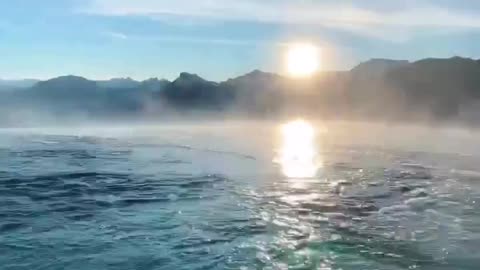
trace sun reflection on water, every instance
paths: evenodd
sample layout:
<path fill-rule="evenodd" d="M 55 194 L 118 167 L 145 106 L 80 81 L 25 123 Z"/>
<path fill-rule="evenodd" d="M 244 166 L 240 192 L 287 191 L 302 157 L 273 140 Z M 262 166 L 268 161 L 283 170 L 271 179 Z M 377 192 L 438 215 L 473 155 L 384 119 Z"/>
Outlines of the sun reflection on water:
<path fill-rule="evenodd" d="M 280 147 L 276 161 L 279 163 L 282 169 L 282 173 L 289 178 L 312 178 L 316 176 L 322 165 L 317 151 L 316 136 L 316 132 L 312 124 L 304 120 L 296 120 L 287 123 L 281 126 L 280 135 L 281 136 Z"/>

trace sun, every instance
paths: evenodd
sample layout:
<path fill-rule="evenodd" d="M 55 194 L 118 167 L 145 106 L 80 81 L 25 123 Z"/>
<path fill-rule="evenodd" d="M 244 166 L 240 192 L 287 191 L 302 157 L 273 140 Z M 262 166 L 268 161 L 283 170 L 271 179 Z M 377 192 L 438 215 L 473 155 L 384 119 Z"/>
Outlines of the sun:
<path fill-rule="evenodd" d="M 286 64 L 287 70 L 289 75 L 295 77 L 308 77 L 312 75 L 319 70 L 320 66 L 320 49 L 312 44 L 308 43 L 299 43 L 297 44 L 293 44 L 289 46 L 286 55 Z"/>

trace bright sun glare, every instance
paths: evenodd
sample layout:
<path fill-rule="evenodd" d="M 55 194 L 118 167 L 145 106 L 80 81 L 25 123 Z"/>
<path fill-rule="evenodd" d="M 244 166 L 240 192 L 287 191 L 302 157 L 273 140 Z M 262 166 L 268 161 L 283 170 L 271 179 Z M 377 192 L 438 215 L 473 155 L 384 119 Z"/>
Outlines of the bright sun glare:
<path fill-rule="evenodd" d="M 315 142 L 315 130 L 311 124 L 303 120 L 296 120 L 287 123 L 281 127 L 281 132 L 282 142 L 278 160 L 282 167 L 283 174 L 290 178 L 310 178 L 315 176 L 320 166 L 317 153 L 317 148 Z"/>
<path fill-rule="evenodd" d="M 306 77 L 310 76 L 316 72 L 320 67 L 320 52 L 319 48 L 311 44 L 307 43 L 303 43 L 299 44 L 294 44 L 289 47 L 287 52 L 286 59 L 287 70 L 290 75 L 294 77 Z"/>

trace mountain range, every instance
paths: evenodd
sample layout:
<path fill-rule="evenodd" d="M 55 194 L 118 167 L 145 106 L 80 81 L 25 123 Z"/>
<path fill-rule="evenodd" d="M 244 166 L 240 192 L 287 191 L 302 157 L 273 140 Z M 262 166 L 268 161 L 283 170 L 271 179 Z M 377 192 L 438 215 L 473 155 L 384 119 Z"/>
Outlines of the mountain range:
<path fill-rule="evenodd" d="M 321 72 L 309 79 L 295 79 L 257 70 L 244 75 L 221 82 L 208 81 L 195 74 L 181 73 L 177 79 L 171 81 L 154 78 L 143 81 L 136 81 L 130 78 L 119 78 L 101 81 L 96 81 L 72 75 L 59 77 L 44 81 L 27 80 L 17 81 L 0 81 L 0 123 L 7 125 L 43 120 L 47 114 L 49 120 L 69 119 L 81 116 L 85 119 L 118 118 L 157 118 L 176 114 L 189 115 L 209 114 L 214 115 L 227 114 L 242 117 L 264 118 L 297 115 L 335 119 L 359 119 L 395 121 L 459 121 L 471 124 L 480 123 L 480 61 L 467 58 L 454 57 L 446 59 L 430 58 L 412 62 L 402 60 L 374 59 L 362 63 L 348 71 Z"/>
<path fill-rule="evenodd" d="M 34 79 L 30 79 L 10 80 L 4 80 L 0 79 L 0 91 L 3 90 L 8 90 L 15 89 L 32 87 L 35 83 L 39 82 L 39 80 Z"/>

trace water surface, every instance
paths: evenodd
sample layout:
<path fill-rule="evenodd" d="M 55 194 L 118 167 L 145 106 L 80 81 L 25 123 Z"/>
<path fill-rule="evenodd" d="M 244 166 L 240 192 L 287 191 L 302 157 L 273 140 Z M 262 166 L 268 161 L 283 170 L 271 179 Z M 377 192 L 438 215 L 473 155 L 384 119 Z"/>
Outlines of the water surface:
<path fill-rule="evenodd" d="M 398 135 L 395 140 L 386 129 L 384 133 L 347 128 L 343 132 L 306 122 L 291 122 L 280 124 L 258 125 L 230 124 L 110 128 L 1 130 L 0 138 L 0 269 L 357 269 L 478 269 L 480 258 L 477 251 L 480 244 L 480 171 L 475 139 L 457 133 L 440 138 L 427 133 Z M 423 147 L 415 143 L 415 138 L 423 140 Z"/>

